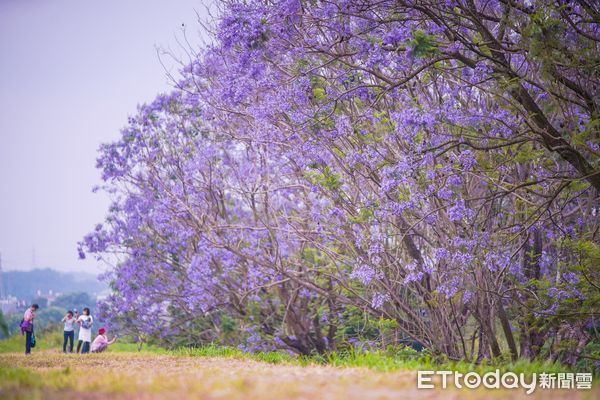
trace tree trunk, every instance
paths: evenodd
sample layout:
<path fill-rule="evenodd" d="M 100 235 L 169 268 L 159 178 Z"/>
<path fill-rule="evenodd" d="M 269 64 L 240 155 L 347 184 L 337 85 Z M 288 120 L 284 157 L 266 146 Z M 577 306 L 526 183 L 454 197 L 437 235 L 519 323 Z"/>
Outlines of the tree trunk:
<path fill-rule="evenodd" d="M 514 337 L 511 328 L 510 324 L 503 306 L 501 299 L 498 302 L 498 314 L 502 327 L 504 333 L 508 344 L 511 355 L 511 359 L 515 362 L 518 358 L 518 352 Z"/>
<path fill-rule="evenodd" d="M 533 359 L 538 355 L 545 340 L 545 332 L 538 332 L 532 324 L 535 320 L 535 316 L 530 312 L 526 311 L 520 324 L 521 335 L 520 348 L 521 357 L 525 357 L 529 359 Z M 522 266 L 524 275 L 528 279 L 540 279 L 540 269 L 539 260 L 541 256 L 543 246 L 542 241 L 541 233 L 537 228 L 533 232 L 533 247 L 529 243 L 529 236 L 523 247 L 523 261 Z M 535 292 L 535 287 L 529 285 L 528 289 Z"/>
<path fill-rule="evenodd" d="M 487 340 L 481 329 L 479 329 L 478 353 L 477 358 L 477 363 L 479 363 L 484 359 L 489 359 L 490 357 L 489 350 L 489 346 L 487 342 Z"/>

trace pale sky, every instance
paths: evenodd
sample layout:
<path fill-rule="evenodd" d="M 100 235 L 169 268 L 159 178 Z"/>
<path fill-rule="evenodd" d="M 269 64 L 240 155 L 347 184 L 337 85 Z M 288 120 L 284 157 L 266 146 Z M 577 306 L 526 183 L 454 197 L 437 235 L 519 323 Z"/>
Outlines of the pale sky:
<path fill-rule="evenodd" d="M 200 26 L 197 22 L 196 11 L 205 19 L 205 0 L 0 0 L 0 249 L 3 270 L 50 267 L 65 271 L 82 271 L 97 272 L 104 269 L 91 259 L 80 261 L 77 257 L 76 243 L 99 222 L 104 221 L 109 201 L 103 194 L 90 192 L 93 186 L 100 183 L 100 173 L 95 167 L 98 146 L 103 142 L 116 140 L 129 115 L 134 114 L 138 103 L 151 101 L 158 92 L 170 90 L 169 82 L 156 54 L 155 45 L 182 55 L 175 37 L 182 38 L 182 22 L 189 40 L 198 45 L 201 41 Z M 31 258 L 35 248 L 35 266 Z"/>

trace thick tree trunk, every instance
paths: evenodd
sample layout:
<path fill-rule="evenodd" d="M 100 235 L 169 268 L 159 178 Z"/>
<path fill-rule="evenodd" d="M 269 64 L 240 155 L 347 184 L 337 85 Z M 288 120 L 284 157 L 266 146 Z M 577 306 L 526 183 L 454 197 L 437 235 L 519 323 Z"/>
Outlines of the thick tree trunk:
<path fill-rule="evenodd" d="M 503 305 L 501 299 L 498 302 L 498 314 L 507 342 L 511 355 L 511 359 L 515 362 L 518 358 L 518 352 L 516 344 L 511 328 L 510 324 Z"/>
<path fill-rule="evenodd" d="M 481 348 L 482 336 L 485 340 L 485 342 L 491 351 L 491 355 L 496 358 L 501 356 L 501 351 L 492 325 L 493 317 L 493 312 L 487 305 L 487 301 L 480 300 L 483 304 L 479 304 L 475 313 L 474 314 L 479 323 L 481 336 L 480 337 L 480 349 L 479 354 L 482 354 Z"/>
<path fill-rule="evenodd" d="M 490 357 L 488 341 L 487 340 L 481 329 L 480 328 L 479 333 L 477 363 L 479 363 L 484 359 L 489 359 Z"/>
<path fill-rule="evenodd" d="M 535 358 L 538 354 L 545 341 L 545 332 L 536 331 L 531 322 L 535 321 L 535 316 L 530 312 L 526 312 L 520 324 L 521 335 L 520 346 L 520 351 L 521 357 L 525 357 L 529 359 Z M 541 256 L 543 246 L 541 233 L 537 228 L 532 232 L 533 238 L 533 247 L 529 243 L 528 237 L 523 247 L 523 262 L 522 266 L 524 275 L 528 279 L 540 279 L 540 269 L 539 260 Z M 535 291 L 535 287 L 530 286 L 528 290 Z"/>

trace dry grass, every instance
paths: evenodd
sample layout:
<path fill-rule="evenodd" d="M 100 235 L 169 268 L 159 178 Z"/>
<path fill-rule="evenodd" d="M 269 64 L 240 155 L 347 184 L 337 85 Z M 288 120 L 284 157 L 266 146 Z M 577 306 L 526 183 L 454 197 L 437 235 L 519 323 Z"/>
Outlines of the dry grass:
<path fill-rule="evenodd" d="M 189 357 L 135 353 L 114 353 L 94 354 L 83 356 L 62 354 L 55 351 L 45 350 L 29 356 L 13 353 L 0 354 L 0 399 L 171 399 L 395 399 L 408 398 L 431 399 L 473 399 L 506 398 L 508 394 L 514 399 L 522 398 L 535 399 L 586 399 L 599 398 L 600 391 L 548 391 L 538 390 L 531 396 L 526 396 L 522 390 L 500 391 L 416 390 L 416 371 L 406 371 L 382 373 L 362 368 L 341 368 L 313 365 L 304 367 L 290 364 L 272 364 L 243 359 L 204 357 Z"/>

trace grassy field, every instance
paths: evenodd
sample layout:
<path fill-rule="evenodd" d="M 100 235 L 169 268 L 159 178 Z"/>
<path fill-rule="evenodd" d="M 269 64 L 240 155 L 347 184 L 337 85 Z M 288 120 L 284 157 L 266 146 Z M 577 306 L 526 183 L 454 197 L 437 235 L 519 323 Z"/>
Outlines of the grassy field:
<path fill-rule="evenodd" d="M 453 389 L 417 390 L 416 385 L 416 369 L 441 369 L 484 372 L 497 368 L 490 366 L 474 366 L 463 363 L 447 365 L 433 365 L 424 357 L 418 358 L 394 357 L 381 353 L 335 355 L 325 358 L 297 358 L 278 353 L 246 354 L 236 349 L 211 346 L 201 348 L 170 351 L 146 346 L 140 352 L 135 344 L 119 343 L 111 347 L 107 353 L 86 355 L 64 354 L 60 351 L 60 335 L 49 334 L 38 338 L 39 346 L 30 357 L 22 354 L 22 336 L 0 342 L 0 399 L 188 399 L 301 399 L 316 398 L 339 399 L 390 399 L 409 398 L 438 399 L 475 399 L 504 398 L 508 395 L 514 398 L 553 399 L 589 399 L 600 398 L 597 382 L 593 391 L 551 391 L 538 389 L 533 395 L 527 396 L 522 389 L 506 390 L 463 390 Z M 516 372 L 556 372 L 565 370 L 558 366 L 522 362 L 503 365 L 501 369 Z"/>

